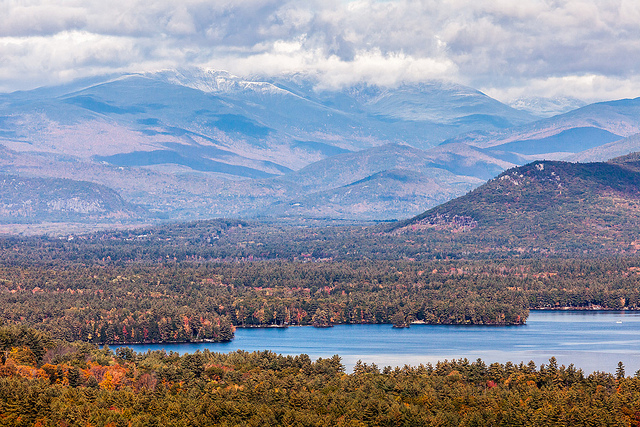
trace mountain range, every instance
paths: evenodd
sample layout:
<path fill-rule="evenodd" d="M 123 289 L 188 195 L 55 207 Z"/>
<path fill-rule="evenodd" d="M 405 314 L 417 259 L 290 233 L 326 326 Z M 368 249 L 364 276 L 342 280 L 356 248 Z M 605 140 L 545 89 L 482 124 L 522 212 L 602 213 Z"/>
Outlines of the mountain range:
<path fill-rule="evenodd" d="M 132 254 L 142 254 L 152 260 L 167 258 L 188 259 L 225 259 L 356 260 L 366 264 L 367 260 L 421 260 L 475 258 L 505 259 L 500 268 L 508 269 L 513 258 L 558 258 L 570 263 L 581 257 L 608 257 L 607 266 L 611 261 L 611 254 L 622 258 L 640 251 L 640 153 L 633 153 L 607 162 L 577 163 L 558 161 L 536 161 L 526 165 L 511 168 L 466 194 L 437 206 L 407 220 L 365 225 L 361 223 L 330 226 L 309 222 L 304 226 L 289 226 L 284 222 L 222 220 L 210 220 L 165 223 L 149 227 L 111 232 L 105 231 L 82 235 L 76 239 L 100 257 L 107 253 L 115 259 L 119 257 L 129 260 Z M 64 252 L 73 256 L 76 243 L 39 237 L 33 240 L 48 247 L 69 247 Z M 405 175 L 391 170 L 346 187 L 357 193 L 359 185 L 370 185 L 372 181 L 382 182 L 397 173 L 402 180 Z"/>
<path fill-rule="evenodd" d="M 387 88 L 363 84 L 337 89 L 319 89 L 314 79 L 300 75 L 266 79 L 236 77 L 225 72 L 191 69 L 146 73 L 99 76 L 62 85 L 0 95 L 0 172 L 20 177 L 59 178 L 103 184 L 137 207 L 137 215 L 153 221 L 164 219 L 186 220 L 215 217 L 298 217 L 382 220 L 406 218 L 466 193 L 507 169 L 537 159 L 605 159 L 633 151 L 635 134 L 640 132 L 640 98 L 593 104 L 550 117 L 549 113 L 581 105 L 578 100 L 522 100 L 519 111 L 473 89 L 452 83 L 432 82 Z"/>
<path fill-rule="evenodd" d="M 579 153 L 599 147 L 640 133 L 640 98 L 636 98 L 591 104 L 563 114 L 502 130 L 472 132 L 459 135 L 444 142 L 446 143 L 461 143 L 482 149 L 488 154 L 520 164 L 540 158 L 549 159 L 562 159 L 575 156 Z M 607 159 L 616 156 L 611 154 Z"/>

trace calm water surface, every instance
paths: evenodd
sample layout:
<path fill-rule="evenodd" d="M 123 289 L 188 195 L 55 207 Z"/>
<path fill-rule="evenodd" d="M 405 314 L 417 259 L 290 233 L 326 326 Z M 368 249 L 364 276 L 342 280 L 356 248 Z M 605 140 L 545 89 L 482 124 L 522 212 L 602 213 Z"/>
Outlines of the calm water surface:
<path fill-rule="evenodd" d="M 237 329 L 234 341 L 226 343 L 130 345 L 136 351 L 163 349 L 183 354 L 207 349 L 211 351 L 228 353 L 239 349 L 249 351 L 271 350 L 276 353 L 294 355 L 306 353 L 313 359 L 339 354 L 349 372 L 357 360 L 382 366 L 415 365 L 447 359 L 467 358 L 472 361 L 481 357 L 486 363 L 511 361 L 516 363 L 534 361 L 538 366 L 554 355 L 560 364 L 573 364 L 589 373 L 596 371 L 615 372 L 618 361 L 624 362 L 628 376 L 640 368 L 640 312 L 532 311 L 525 326 L 494 327 L 488 326 L 451 326 L 413 325 L 407 329 L 395 329 L 388 325 L 341 325 L 324 329 L 304 327 L 253 329 Z"/>

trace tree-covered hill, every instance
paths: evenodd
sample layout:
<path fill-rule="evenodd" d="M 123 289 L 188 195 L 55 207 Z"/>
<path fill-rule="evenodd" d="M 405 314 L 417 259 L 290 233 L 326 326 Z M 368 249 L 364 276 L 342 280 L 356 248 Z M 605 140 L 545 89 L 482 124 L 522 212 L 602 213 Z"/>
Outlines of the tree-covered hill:
<path fill-rule="evenodd" d="M 149 215 L 142 208 L 127 202 L 115 191 L 103 185 L 87 182 L 67 179 L 45 178 L 31 178 L 8 175 L 0 175 L 0 222 L 30 222 L 51 221 L 55 222 L 64 221 L 94 221 L 107 218 L 114 220 L 125 220 L 138 219 Z"/>
<path fill-rule="evenodd" d="M 125 347 L 114 351 L 85 343 L 64 343 L 27 328 L 1 327 L 0 337 L 0 423 L 9 426 L 305 426 L 634 426 L 640 421 L 640 372 L 630 378 L 620 362 L 615 374 L 600 372 L 588 374 L 572 365 L 560 367 L 555 357 L 538 367 L 533 363 L 489 363 L 461 359 L 409 367 L 381 367 L 358 362 L 351 373 L 346 373 L 339 356 L 311 361 L 308 355 L 284 356 L 267 351 L 249 353 L 241 350 L 227 354 L 206 351 L 183 355 L 174 352 L 152 351 L 142 354 Z"/>
<path fill-rule="evenodd" d="M 500 248 L 525 252 L 538 251 L 542 252 L 619 251 L 635 253 L 640 246 L 637 237 L 640 230 L 640 173 L 634 155 L 605 162 L 583 164 L 551 161 L 541 161 L 511 169 L 466 195 L 443 204 L 409 220 L 395 224 L 392 228 L 394 233 L 449 234 L 454 241 L 469 243 L 473 241 L 487 250 Z M 490 248 L 491 242 L 499 242 L 499 246 Z"/>

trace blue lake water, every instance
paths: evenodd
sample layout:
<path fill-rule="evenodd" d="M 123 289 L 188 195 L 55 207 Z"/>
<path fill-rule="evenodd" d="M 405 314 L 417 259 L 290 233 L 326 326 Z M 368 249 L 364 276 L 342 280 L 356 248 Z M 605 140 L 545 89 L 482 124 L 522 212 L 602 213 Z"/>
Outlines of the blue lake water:
<path fill-rule="evenodd" d="M 487 363 L 511 361 L 515 363 L 534 361 L 538 366 L 554 355 L 560 364 L 572 364 L 588 373 L 598 371 L 615 372 L 618 361 L 623 361 L 628 376 L 640 368 L 640 312 L 536 311 L 532 311 L 526 325 L 502 327 L 488 326 L 452 326 L 414 325 L 406 329 L 395 329 L 388 325 L 340 325 L 323 329 L 307 327 L 237 329 L 234 341 L 226 343 L 129 345 L 138 352 L 161 349 L 181 353 L 190 353 L 204 349 L 226 353 L 237 350 L 256 351 L 267 350 L 286 355 L 308 354 L 313 360 L 339 354 L 349 372 L 358 360 L 383 366 L 415 365 L 447 359 L 467 358 L 472 361 L 481 358 Z"/>

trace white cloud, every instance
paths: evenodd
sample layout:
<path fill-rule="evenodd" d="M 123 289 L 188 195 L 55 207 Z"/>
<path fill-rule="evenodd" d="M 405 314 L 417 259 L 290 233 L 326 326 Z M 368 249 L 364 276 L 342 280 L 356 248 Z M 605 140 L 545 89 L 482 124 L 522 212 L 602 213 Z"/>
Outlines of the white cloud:
<path fill-rule="evenodd" d="M 178 35 L 193 34 L 196 32 L 195 24 L 192 16 L 185 7 L 180 7 L 172 13 L 167 23 L 166 27 L 169 33 Z"/>
<path fill-rule="evenodd" d="M 3 13 L 2 19 L 0 19 L 0 36 L 22 36 L 45 35 L 52 35 L 58 32 L 72 30 L 86 25 L 86 16 L 83 9 L 70 4 L 64 5 L 57 5 L 52 3 L 46 4 L 15 0 L 17 1 L 3 1 L 2 5 Z"/>
<path fill-rule="evenodd" d="M 540 94 L 561 92 L 589 99 L 609 99 L 606 93 L 640 97 L 640 25 L 640 3 L 636 0 L 388 0 L 313 0 L 305 2 L 289 0 L 144 0 L 4 0 L 0 36 L 0 88 L 8 90 L 32 87 L 59 79 L 118 70 L 145 71 L 156 67 L 205 66 L 228 69 L 236 74 L 255 73 L 308 72 L 319 76 L 323 85 L 334 86 L 364 80 L 384 84 L 440 78 L 453 79 L 504 97 L 520 92 L 534 91 Z M 596 76 L 590 85 L 588 76 Z"/>
<path fill-rule="evenodd" d="M 634 76 L 627 78 L 622 78 L 591 74 L 583 75 L 570 75 L 559 77 L 552 77 L 544 79 L 534 79 L 527 81 L 526 85 L 503 88 L 497 87 L 489 87 L 480 89 L 490 96 L 505 102 L 510 102 L 522 97 L 560 97 L 565 96 L 583 100 L 587 102 L 595 102 L 603 100 L 634 98 L 640 96 L 640 76 Z"/>

